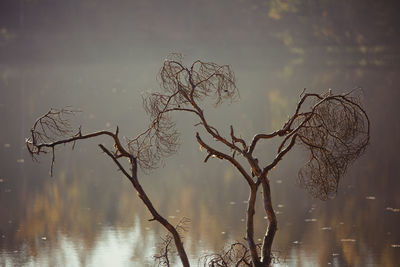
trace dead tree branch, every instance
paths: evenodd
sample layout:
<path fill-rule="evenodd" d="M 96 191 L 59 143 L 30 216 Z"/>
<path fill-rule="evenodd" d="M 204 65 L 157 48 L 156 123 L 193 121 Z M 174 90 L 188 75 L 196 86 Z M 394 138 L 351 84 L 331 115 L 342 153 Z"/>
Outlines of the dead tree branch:
<path fill-rule="evenodd" d="M 171 152 L 165 150 L 175 148 L 176 144 L 176 137 L 174 129 L 171 131 L 172 126 L 163 120 L 155 121 L 151 125 L 145 132 L 135 139 L 137 147 L 128 142 L 128 150 L 121 143 L 118 135 L 119 131 L 118 126 L 115 133 L 108 131 L 102 131 L 86 134 L 82 134 L 80 126 L 77 133 L 73 134 L 68 120 L 64 117 L 73 113 L 68 109 L 62 109 L 60 110 L 52 109 L 38 119 L 31 130 L 31 136 L 26 140 L 26 144 L 29 151 L 33 158 L 51 150 L 53 154 L 52 164 L 51 169 L 53 169 L 54 159 L 54 150 L 57 146 L 70 143 L 74 144 L 77 141 L 103 136 L 108 136 L 112 138 L 114 142 L 114 153 L 101 144 L 99 146 L 105 154 L 109 156 L 126 177 L 128 178 L 140 198 L 153 217 L 151 220 L 158 221 L 171 234 L 179 256 L 184 267 L 190 266 L 188 258 L 183 245 L 182 239 L 177 229 L 169 221 L 159 214 L 139 182 L 137 175 L 137 168 L 141 163 L 143 168 L 149 168 L 154 166 L 154 160 Z M 131 168 L 129 173 L 119 161 L 122 158 L 128 159 Z M 134 149 L 141 149 L 140 151 Z"/>
<path fill-rule="evenodd" d="M 176 252 L 176 247 L 171 247 L 171 243 L 173 239 L 173 235 L 172 237 L 171 234 L 167 234 L 163 237 L 161 237 L 161 241 L 158 245 L 158 249 L 159 253 L 154 256 L 155 259 L 158 264 L 158 266 L 171 266 L 170 255 Z M 175 227 L 180 235 L 183 236 L 183 232 L 187 232 L 188 228 L 188 224 L 190 223 L 190 219 L 183 217 L 178 223 Z"/>
<path fill-rule="evenodd" d="M 247 266 L 251 266 L 251 258 L 249 253 L 249 249 L 241 242 L 235 242 L 229 246 L 226 250 L 219 253 L 215 253 L 207 255 L 201 258 L 201 264 L 205 267 L 231 267 L 233 266 L 238 267 Z"/>

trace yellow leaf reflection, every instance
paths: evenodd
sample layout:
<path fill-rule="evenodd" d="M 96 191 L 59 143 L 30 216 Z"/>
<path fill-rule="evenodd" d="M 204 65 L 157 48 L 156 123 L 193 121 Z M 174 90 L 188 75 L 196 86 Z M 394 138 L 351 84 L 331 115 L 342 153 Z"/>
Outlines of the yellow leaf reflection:
<path fill-rule="evenodd" d="M 297 1 L 279 0 L 273 0 L 271 1 L 270 2 L 270 8 L 268 13 L 268 17 L 272 19 L 277 20 L 281 19 L 283 14 L 288 13 L 293 13 L 297 11 L 296 5 L 299 3 Z"/>

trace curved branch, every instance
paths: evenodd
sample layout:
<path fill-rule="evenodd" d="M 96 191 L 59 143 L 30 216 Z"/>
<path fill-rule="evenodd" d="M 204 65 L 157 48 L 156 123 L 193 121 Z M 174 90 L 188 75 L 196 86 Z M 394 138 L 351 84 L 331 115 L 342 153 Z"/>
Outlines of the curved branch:
<path fill-rule="evenodd" d="M 294 134 L 291 140 L 291 141 L 287 147 L 278 153 L 278 154 L 275 158 L 272 163 L 265 167 L 262 172 L 262 175 L 266 175 L 269 171 L 270 170 L 274 168 L 277 164 L 283 157 L 288 151 L 290 151 L 293 146 L 294 146 L 297 135 L 298 134 Z"/>
<path fill-rule="evenodd" d="M 238 161 L 237 161 L 232 157 L 228 155 L 216 150 L 212 148 L 203 141 L 200 137 L 200 136 L 198 132 L 196 134 L 196 138 L 199 144 L 206 149 L 209 154 L 207 157 L 207 160 L 210 156 L 214 155 L 219 158 L 227 160 L 233 164 L 239 171 L 243 176 L 249 185 L 252 186 L 255 184 L 249 175 L 244 169 Z"/>
<path fill-rule="evenodd" d="M 277 136 L 284 136 L 284 135 L 292 133 L 291 127 L 293 123 L 298 116 L 301 108 L 307 98 L 313 96 L 320 98 L 321 98 L 321 96 L 317 94 L 309 94 L 311 93 L 304 94 L 305 90 L 305 87 L 300 95 L 301 96 L 302 96 L 297 105 L 295 112 L 284 125 L 281 129 L 269 134 L 258 134 L 254 136 L 249 149 L 250 156 L 253 152 L 258 141 L 262 139 L 270 139 Z M 285 142 L 286 139 L 285 139 L 281 146 L 283 146 Z M 278 152 L 280 152 L 280 149 L 278 149 Z"/>
<path fill-rule="evenodd" d="M 184 248 L 183 243 L 179 234 L 175 227 L 166 219 L 158 213 L 158 212 L 155 208 L 140 184 L 134 172 L 132 177 L 130 176 L 119 162 L 111 152 L 102 145 L 100 144 L 100 148 L 109 156 L 124 174 L 131 182 L 137 192 L 139 197 L 145 205 L 146 207 L 152 215 L 154 220 L 158 221 L 161 224 L 171 233 L 174 239 L 175 244 L 182 263 L 184 267 L 190 267 L 189 261 Z M 132 169 L 133 170 L 137 169 L 136 164 L 136 160 L 131 161 Z M 133 156 L 130 157 L 133 158 Z"/>
<path fill-rule="evenodd" d="M 251 142 L 251 144 L 248 152 L 250 156 L 253 153 L 255 148 L 258 141 L 262 139 L 269 139 L 274 137 L 280 135 L 281 130 L 277 131 L 276 131 L 270 134 L 256 134 L 253 138 Z"/>
<path fill-rule="evenodd" d="M 247 149 L 247 146 L 245 142 L 242 138 L 238 138 L 235 136 L 233 127 L 231 124 L 230 128 L 231 132 L 231 137 L 233 145 L 234 143 L 239 142 L 242 146 L 244 151 L 245 150 Z"/>
<path fill-rule="evenodd" d="M 121 145 L 119 140 L 115 134 L 109 131 L 97 131 L 99 132 L 90 133 L 90 134 L 74 136 L 69 138 L 52 142 L 35 144 L 30 140 L 32 139 L 27 139 L 25 143 L 29 145 L 30 152 L 34 154 L 38 154 L 41 150 L 43 148 L 53 148 L 59 145 L 64 144 L 75 142 L 79 140 L 89 139 L 92 138 L 104 135 L 112 137 L 115 142 L 116 145 L 122 154 L 123 152 L 124 156 L 129 154 Z M 35 150 L 32 150 L 33 147 L 35 147 Z"/>

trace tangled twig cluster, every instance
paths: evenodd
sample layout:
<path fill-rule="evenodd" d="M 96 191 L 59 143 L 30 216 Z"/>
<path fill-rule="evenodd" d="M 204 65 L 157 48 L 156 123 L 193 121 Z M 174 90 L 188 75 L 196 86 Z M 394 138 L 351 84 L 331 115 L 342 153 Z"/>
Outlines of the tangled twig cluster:
<path fill-rule="evenodd" d="M 313 98 L 313 106 L 310 112 L 301 114 L 297 119 L 297 123 L 301 126 L 297 133 L 297 139 L 299 144 L 305 148 L 309 153 L 309 160 L 299 172 L 300 183 L 315 197 L 322 199 L 326 199 L 332 196 L 336 193 L 340 179 L 345 173 L 348 167 L 356 158 L 360 156 L 365 149 L 369 141 L 369 121 L 365 112 L 359 102 L 359 98 L 347 94 L 343 95 L 327 95 Z"/>
<path fill-rule="evenodd" d="M 170 256 L 176 253 L 176 248 L 173 244 L 173 236 L 169 233 L 159 239 L 161 239 L 157 247 L 158 248 L 158 252 L 154 257 L 155 261 L 158 266 L 166 266 L 168 267 L 172 265 L 171 261 Z M 191 220 L 185 217 L 184 217 L 180 219 L 180 220 L 175 227 L 182 239 L 183 241 L 184 232 L 188 232 L 188 226 Z"/>
<path fill-rule="evenodd" d="M 200 264 L 206 267 L 223 267 L 238 266 L 236 267 L 243 266 L 252 266 L 251 261 L 251 256 L 248 247 L 244 244 L 240 242 L 236 242 L 231 244 L 228 248 L 220 253 L 207 254 L 200 259 Z M 257 248 L 260 249 L 261 245 Z"/>

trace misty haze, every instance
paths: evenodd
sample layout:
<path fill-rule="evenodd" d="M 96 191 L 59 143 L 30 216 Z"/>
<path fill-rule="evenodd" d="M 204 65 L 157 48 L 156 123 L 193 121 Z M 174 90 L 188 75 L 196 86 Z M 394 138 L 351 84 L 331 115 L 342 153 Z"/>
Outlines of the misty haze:
<path fill-rule="evenodd" d="M 268 174 L 272 203 L 278 226 L 272 246 L 272 266 L 395 266 L 400 264 L 400 216 L 399 173 L 400 122 L 399 118 L 400 70 L 398 4 L 394 1 L 296 1 L 292 0 L 232 1 L 79 0 L 63 1 L 37 0 L 1 0 L 0 8 L 0 266 L 157 266 L 167 233 L 164 227 L 153 219 L 130 182 L 98 144 L 112 150 L 115 140 L 105 136 L 84 140 L 56 147 L 53 167 L 51 149 L 33 160 L 25 143 L 36 120 L 51 109 L 71 108 L 79 111 L 68 117 L 75 135 L 80 127 L 82 135 L 103 130 L 115 133 L 118 126 L 120 140 L 124 144 L 145 130 L 154 116 L 143 107 L 143 99 L 162 90 L 166 82 L 159 77 L 168 62 L 175 61 L 189 67 L 197 60 L 230 67 L 219 74 L 229 80 L 234 75 L 234 85 L 226 83 L 218 104 L 214 95 L 198 99 L 207 121 L 232 143 L 230 125 L 234 127 L 234 136 L 250 144 L 254 134 L 268 134 L 281 129 L 294 113 L 303 93 L 314 93 L 328 98 L 354 90 L 369 119 L 368 146 L 351 161 L 338 184 L 321 195 L 310 189 L 304 174 L 299 172 L 309 159 L 309 148 L 299 145 L 300 139 Z M 192 267 L 200 265 L 215 253 L 221 255 L 237 241 L 247 247 L 246 233 L 249 184 L 234 166 L 206 146 L 232 154 L 214 135 L 209 135 L 194 112 L 178 112 L 172 116 L 179 139 L 175 147 L 152 166 L 138 165 L 138 180 L 158 212 L 174 226 L 184 219 L 183 244 Z M 265 166 L 274 161 L 282 138 L 257 142 L 252 163 Z M 261 244 L 270 219 L 264 212 L 262 188 L 257 192 L 254 220 L 254 242 Z M 238 151 L 234 156 L 256 182 L 262 171 L 251 167 Z M 172 248 L 169 258 L 170 266 L 182 266 L 178 253 Z M 147 109 L 160 104 L 149 97 Z M 124 167 L 129 171 L 129 162 L 121 160 Z M 182 108 L 187 102 L 179 102 L 175 108 Z M 296 136 L 308 137 L 303 131 Z"/>

